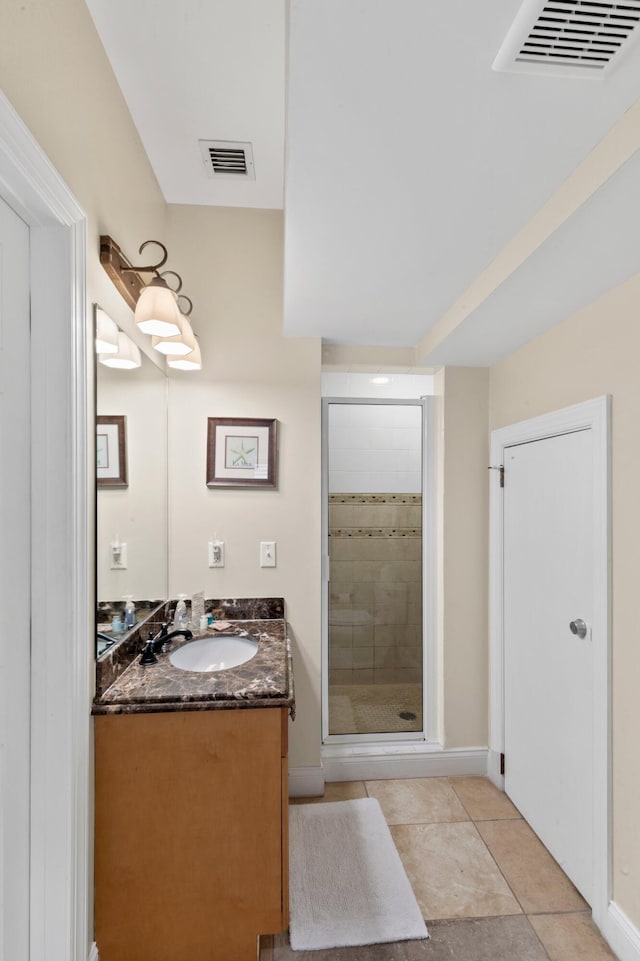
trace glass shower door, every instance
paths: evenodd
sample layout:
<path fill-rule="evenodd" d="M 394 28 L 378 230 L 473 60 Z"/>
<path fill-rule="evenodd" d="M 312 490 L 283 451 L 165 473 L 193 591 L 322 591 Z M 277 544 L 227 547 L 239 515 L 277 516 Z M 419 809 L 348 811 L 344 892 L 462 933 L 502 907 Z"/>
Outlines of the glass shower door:
<path fill-rule="evenodd" d="M 328 526 L 327 536 L 330 576 L 327 601 L 328 657 L 328 736 L 416 736 L 423 731 L 423 548 L 422 525 L 423 405 L 420 401 L 386 402 L 326 401 L 327 510 Z"/>

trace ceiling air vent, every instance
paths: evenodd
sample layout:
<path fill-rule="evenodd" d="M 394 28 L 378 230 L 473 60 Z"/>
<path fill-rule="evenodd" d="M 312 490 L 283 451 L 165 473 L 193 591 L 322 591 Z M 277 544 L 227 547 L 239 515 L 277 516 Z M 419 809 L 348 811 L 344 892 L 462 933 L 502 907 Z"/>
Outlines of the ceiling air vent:
<path fill-rule="evenodd" d="M 228 179 L 255 179 L 252 145 L 248 142 L 212 141 L 199 141 L 203 161 L 209 177 L 217 179 L 221 177 Z"/>
<path fill-rule="evenodd" d="M 619 3 L 590 0 L 525 0 L 493 64 L 493 69 L 499 71 L 535 73 L 541 75 L 588 77 L 600 76 L 619 60 L 640 33 L 640 0 L 625 0 Z"/>

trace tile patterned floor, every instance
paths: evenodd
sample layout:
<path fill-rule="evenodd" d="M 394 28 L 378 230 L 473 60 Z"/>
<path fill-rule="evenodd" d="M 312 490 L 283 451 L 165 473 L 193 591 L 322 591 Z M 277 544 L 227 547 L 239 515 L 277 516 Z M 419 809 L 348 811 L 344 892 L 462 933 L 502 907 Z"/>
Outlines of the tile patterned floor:
<path fill-rule="evenodd" d="M 475 777 L 436 778 L 336 783 L 326 785 L 325 798 L 297 800 L 291 803 L 321 803 L 370 796 L 378 799 L 429 928 L 431 940 L 295 953 L 290 949 L 286 935 L 263 940 L 260 961 L 578 961 L 616 961 L 590 918 L 590 909 L 510 801 L 485 778 Z"/>

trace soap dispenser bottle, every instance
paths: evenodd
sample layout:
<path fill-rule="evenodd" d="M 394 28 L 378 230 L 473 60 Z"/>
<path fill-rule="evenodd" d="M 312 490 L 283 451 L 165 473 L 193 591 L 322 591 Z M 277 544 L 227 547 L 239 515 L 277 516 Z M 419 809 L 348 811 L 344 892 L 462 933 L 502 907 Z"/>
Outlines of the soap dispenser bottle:
<path fill-rule="evenodd" d="M 186 595 L 184 594 L 178 594 L 179 599 L 177 603 L 174 615 L 174 629 L 179 630 L 186 630 L 188 621 L 187 610 L 185 601 Z"/>
<path fill-rule="evenodd" d="M 124 595 L 125 602 L 124 613 L 124 625 L 127 630 L 135 626 L 136 618 L 135 609 L 135 605 L 133 601 L 133 595 Z"/>

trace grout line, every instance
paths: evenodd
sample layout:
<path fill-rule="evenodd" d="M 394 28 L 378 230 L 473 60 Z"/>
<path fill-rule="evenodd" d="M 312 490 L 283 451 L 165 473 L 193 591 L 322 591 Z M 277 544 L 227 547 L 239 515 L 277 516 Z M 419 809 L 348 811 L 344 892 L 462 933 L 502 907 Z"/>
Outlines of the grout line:
<path fill-rule="evenodd" d="M 506 817 L 481 818 L 477 818 L 473 819 L 474 823 L 500 823 L 506 821 L 524 820 L 522 815 L 518 814 L 518 815 Z"/>
<path fill-rule="evenodd" d="M 529 916 L 525 915 L 530 928 L 534 936 L 540 945 L 545 954 L 549 958 L 550 956 L 546 948 L 534 926 L 532 924 L 530 920 Z"/>
<path fill-rule="evenodd" d="M 521 909 L 523 915 L 526 916 L 527 913 L 523 905 L 507 878 L 496 858 L 493 854 L 484 838 L 482 836 L 474 822 L 474 824 L 476 831 L 489 856 L 495 865 L 499 873 L 504 880 L 509 890 L 512 894 L 516 902 Z"/>
<path fill-rule="evenodd" d="M 455 785 L 452 778 L 448 779 L 450 786 L 462 807 L 469 816 L 469 820 L 473 821 L 471 814 L 467 809 L 465 805 L 463 800 L 456 790 Z"/>
<path fill-rule="evenodd" d="M 527 917 L 538 917 L 550 915 L 556 916 L 582 914 L 592 918 L 592 912 L 590 908 L 580 910 L 576 909 L 558 910 L 531 911 L 527 913 Z"/>

